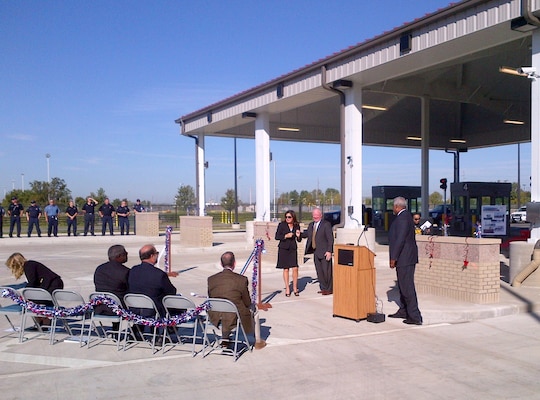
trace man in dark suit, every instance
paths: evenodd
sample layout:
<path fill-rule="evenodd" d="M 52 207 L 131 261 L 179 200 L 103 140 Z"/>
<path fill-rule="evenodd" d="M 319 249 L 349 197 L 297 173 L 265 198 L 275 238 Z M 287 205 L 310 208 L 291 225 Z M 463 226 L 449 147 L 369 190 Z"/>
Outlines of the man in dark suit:
<path fill-rule="evenodd" d="M 314 262 L 320 287 L 319 293 L 323 295 L 329 295 L 333 293 L 332 255 L 334 239 L 331 224 L 322 218 L 323 216 L 322 212 L 319 208 L 315 208 L 312 212 L 313 221 L 309 224 L 307 230 L 302 235 L 303 238 L 307 238 L 305 254 L 314 254 Z"/>
<path fill-rule="evenodd" d="M 418 250 L 415 238 L 415 232 L 414 223 L 411 215 L 407 210 L 407 201 L 402 197 L 395 197 L 393 204 L 393 212 L 396 216 L 390 227 L 388 235 L 389 247 L 390 268 L 396 269 L 398 287 L 400 294 L 400 308 L 396 313 L 388 316 L 394 318 L 403 318 L 406 324 L 422 325 L 422 317 L 418 305 L 414 281 L 415 266 L 418 261 Z"/>
<path fill-rule="evenodd" d="M 130 270 L 124 264 L 128 259 L 128 254 L 123 245 L 113 245 L 108 250 L 108 262 L 100 265 L 95 269 L 94 278 L 95 290 L 98 292 L 109 292 L 115 294 L 121 301 L 128 290 L 128 278 Z M 107 305 L 100 304 L 95 309 L 96 313 L 106 315 L 115 315 Z"/>
<path fill-rule="evenodd" d="M 208 280 L 208 296 L 211 298 L 219 298 L 226 299 L 235 304 L 238 310 L 243 327 L 247 334 L 254 332 L 254 327 L 253 316 L 250 309 L 251 303 L 248 287 L 248 281 L 247 277 L 233 272 L 236 264 L 234 254 L 230 251 L 224 253 L 221 258 L 222 271 L 209 277 Z M 209 311 L 209 317 L 212 324 L 218 326 L 221 320 L 222 338 L 222 347 L 228 347 L 228 339 L 232 331 L 236 326 L 237 320 L 236 316 L 229 313 L 222 313 Z"/>
<path fill-rule="evenodd" d="M 173 295 L 177 293 L 177 289 L 171 282 L 167 274 L 163 271 L 155 266 L 158 260 L 159 253 L 153 245 L 147 244 L 142 247 L 139 251 L 139 256 L 142 263 L 133 267 L 130 271 L 128 281 L 129 293 L 143 294 L 153 299 L 161 316 L 165 316 L 165 310 L 162 304 L 162 299 L 167 295 Z"/>

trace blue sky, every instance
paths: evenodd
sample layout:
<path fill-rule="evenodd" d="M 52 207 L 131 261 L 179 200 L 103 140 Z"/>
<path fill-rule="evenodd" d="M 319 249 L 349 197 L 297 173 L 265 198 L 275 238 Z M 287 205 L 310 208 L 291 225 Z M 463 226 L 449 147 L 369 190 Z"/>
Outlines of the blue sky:
<path fill-rule="evenodd" d="M 140 198 L 155 202 L 173 202 L 179 185 L 195 185 L 193 140 L 182 136 L 174 119 L 272 79 L 448 5 L 448 1 L 433 0 L 343 1 L 281 1 L 232 0 L 226 1 L 0 1 L 0 194 L 35 180 L 47 181 L 47 152 L 49 155 L 50 176 L 64 179 L 75 196 L 84 196 L 102 187 L 111 198 Z M 339 146 L 271 141 L 271 148 L 275 162 L 277 192 L 339 188 Z M 420 185 L 420 151 L 364 146 L 364 195 L 370 195 L 372 185 Z M 517 182 L 517 149 L 517 145 L 471 151 L 461 155 L 461 180 Z M 209 137 L 206 141 L 207 179 L 207 200 L 219 200 L 228 188 L 234 188 L 233 141 Z M 238 140 L 238 185 L 240 200 L 247 201 L 255 194 L 254 141 Z M 439 189 L 439 178 L 453 178 L 453 155 L 433 150 L 430 155 L 430 193 Z M 521 180 L 528 190 L 530 171 L 530 147 L 529 143 L 521 145 Z M 309 159 L 326 160 L 318 164 Z M 396 160 L 391 164 L 380 160 Z"/>

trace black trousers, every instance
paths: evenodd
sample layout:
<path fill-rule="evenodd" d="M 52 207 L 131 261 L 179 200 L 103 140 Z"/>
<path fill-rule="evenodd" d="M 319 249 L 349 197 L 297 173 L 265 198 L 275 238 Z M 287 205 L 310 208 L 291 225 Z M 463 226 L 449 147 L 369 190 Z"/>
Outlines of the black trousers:
<path fill-rule="evenodd" d="M 422 322 L 422 317 L 418 305 L 417 296 L 414 282 L 415 264 L 410 265 L 398 266 L 396 268 L 398 288 L 400 292 L 400 300 L 401 304 L 398 313 L 405 312 L 408 319 L 415 321 Z"/>

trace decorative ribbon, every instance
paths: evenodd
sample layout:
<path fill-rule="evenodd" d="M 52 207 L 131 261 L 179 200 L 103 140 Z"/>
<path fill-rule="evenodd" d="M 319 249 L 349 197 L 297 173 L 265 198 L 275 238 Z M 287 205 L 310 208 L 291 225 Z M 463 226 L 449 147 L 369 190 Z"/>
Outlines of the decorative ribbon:
<path fill-rule="evenodd" d="M 253 260 L 252 285 L 252 295 L 251 293 L 252 304 L 257 304 L 258 273 L 260 256 L 264 249 L 264 241 L 261 239 L 257 239 L 253 250 L 241 271 L 240 274 L 243 275 Z"/>
<path fill-rule="evenodd" d="M 170 263 L 170 251 L 171 237 L 172 231 L 173 229 L 171 225 L 166 226 L 165 236 L 165 240 L 164 259 L 164 268 L 165 272 L 169 273 L 171 268 Z"/>
<path fill-rule="evenodd" d="M 464 259 L 462 269 L 462 271 L 466 269 L 468 269 L 467 268 L 469 264 L 468 258 L 469 246 L 468 241 L 468 237 L 465 237 L 465 242 L 464 255 Z"/>
<path fill-rule="evenodd" d="M 431 269 L 434 256 L 434 251 L 435 245 L 434 240 L 435 236 L 430 236 L 428 240 L 428 242 L 426 246 L 426 255 L 428 255 L 429 261 L 429 269 Z"/>
<path fill-rule="evenodd" d="M 51 318 L 64 318 L 76 316 L 80 316 L 92 310 L 94 306 L 102 304 L 106 305 L 117 315 L 124 319 L 135 323 L 141 325 L 156 327 L 175 326 L 190 321 L 211 308 L 209 303 L 205 302 L 193 309 L 181 314 L 166 318 L 159 318 L 143 317 L 128 310 L 123 309 L 113 300 L 106 296 L 97 296 L 90 302 L 72 308 L 54 307 L 49 307 L 24 300 L 14 289 L 7 288 L 2 291 L 1 296 L 10 299 L 28 311 L 41 316 Z"/>

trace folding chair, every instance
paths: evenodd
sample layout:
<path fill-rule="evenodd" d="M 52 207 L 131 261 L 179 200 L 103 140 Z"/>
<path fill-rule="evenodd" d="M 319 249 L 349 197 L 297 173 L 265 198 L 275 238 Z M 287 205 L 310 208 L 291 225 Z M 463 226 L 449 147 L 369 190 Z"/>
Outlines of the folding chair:
<path fill-rule="evenodd" d="M 52 344 L 54 339 L 53 334 L 56 328 L 56 317 L 55 315 L 47 317 L 37 314 L 25 308 L 23 312 L 21 323 L 19 342 L 23 342 L 25 340 L 24 333 L 27 328 L 26 323 L 28 317 L 32 318 L 34 325 L 37 329 L 39 334 L 49 333 L 49 343 Z M 37 304 L 47 303 L 46 308 L 52 310 L 54 307 L 49 304 L 54 304 L 52 296 L 49 292 L 44 289 L 38 288 L 30 288 L 26 287 L 21 290 L 21 294 L 25 301 L 30 301 Z M 47 326 L 48 332 L 44 332 L 43 328 L 35 318 L 46 318 L 50 320 L 50 326 Z"/>
<path fill-rule="evenodd" d="M 92 332 L 95 332 L 98 337 L 99 343 L 109 340 L 116 342 L 117 346 L 117 350 L 120 350 L 121 337 L 123 333 L 121 326 L 122 326 L 122 318 L 117 315 L 96 314 L 95 309 L 91 313 L 86 342 L 87 342 L 87 348 L 90 348 Z M 91 301 L 98 297 L 106 297 L 112 300 L 120 306 L 122 306 L 121 300 L 113 293 L 105 292 L 95 292 L 90 294 L 89 299 Z M 112 326 L 113 322 L 118 324 L 118 328 L 116 331 Z M 105 323 L 108 326 L 104 326 Z"/>
<path fill-rule="evenodd" d="M 177 342 L 173 342 L 172 338 L 168 334 L 168 330 L 164 328 L 163 343 L 162 350 L 164 354 L 166 346 L 176 347 L 175 346 L 184 344 L 183 338 L 188 338 L 192 344 L 192 356 L 197 355 L 195 349 L 197 338 L 197 334 L 199 331 L 201 336 L 199 338 L 203 344 L 204 336 L 204 326 L 199 316 L 195 316 L 190 320 L 172 327 L 176 336 Z M 168 295 L 163 298 L 162 302 L 165 309 L 167 318 L 178 314 L 178 310 L 191 311 L 196 309 L 196 305 L 189 299 L 179 295 Z M 182 336 L 182 332 L 188 332 Z M 170 339 L 168 344 L 166 338 Z"/>
<path fill-rule="evenodd" d="M 69 336 L 63 341 L 79 342 L 81 347 L 84 345 L 85 341 L 83 340 L 83 336 L 86 324 L 88 313 L 83 313 L 82 315 L 74 316 L 70 316 L 65 318 L 61 317 L 57 317 L 57 324 L 59 319 Z M 57 289 L 53 291 L 52 296 L 55 307 L 59 309 L 68 309 L 80 306 L 86 304 L 84 298 L 78 293 L 73 291 L 61 289 Z M 74 333 L 77 328 L 79 330 L 78 337 L 75 337 Z M 53 330 L 52 335 L 52 341 L 54 344 L 55 330 Z"/>
<path fill-rule="evenodd" d="M 16 328 L 9 317 L 10 316 L 18 315 L 22 315 L 23 311 L 22 306 L 12 302 L 12 300 L 7 299 L 1 303 L 7 303 L 7 301 L 11 301 L 13 304 L 6 305 L 0 304 L 0 314 L 4 315 L 10 325 L 13 332 L 17 332 L 20 328 Z M 7 287 L 0 287 L 0 296 L 4 290 L 14 290 L 13 288 Z M 13 333 L 8 333 L 0 338 L 6 337 L 11 335 Z M 5 299 L 2 296 L 1 299 Z"/>
<path fill-rule="evenodd" d="M 129 293 L 124 296 L 124 303 L 129 310 L 139 315 L 154 318 L 160 318 L 160 314 L 153 300 L 146 295 Z M 153 354 L 154 352 L 158 330 L 156 326 L 152 327 L 152 332 L 148 333 L 141 331 L 140 326 L 133 322 L 129 321 L 124 331 L 124 344 L 123 349 L 125 351 L 128 340 L 128 331 L 131 324 L 131 328 L 134 338 L 133 343 L 139 342 L 137 336 L 143 340 L 150 340 Z"/>
<path fill-rule="evenodd" d="M 221 354 L 233 356 L 235 362 L 248 348 L 252 352 L 252 347 L 246 334 L 236 305 L 229 300 L 216 298 L 208 298 L 207 301 L 210 305 L 210 310 L 212 311 L 226 313 L 232 313 L 236 314 L 236 326 L 233 330 L 234 338 L 234 344 L 232 352 L 229 348 L 222 349 Z M 203 357 L 204 357 L 220 347 L 216 345 L 219 341 L 215 332 L 215 327 L 210 321 L 208 310 L 207 312 L 204 330 L 203 353 Z M 210 343 L 208 337 L 208 331 L 210 328 L 213 332 L 215 340 Z M 241 332 L 242 337 L 239 336 Z M 221 339 L 225 339 L 222 336 Z"/>

